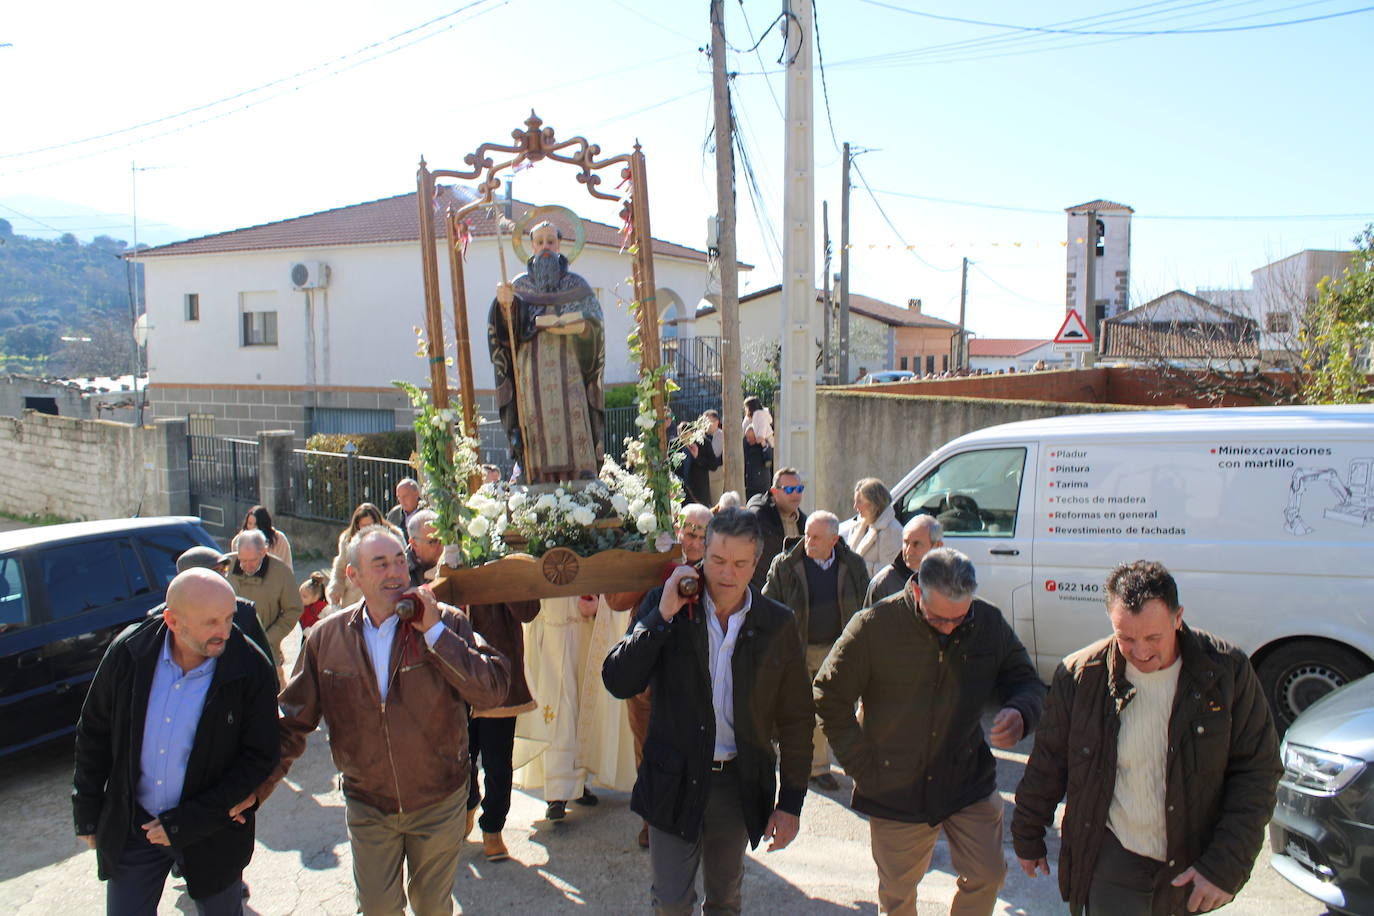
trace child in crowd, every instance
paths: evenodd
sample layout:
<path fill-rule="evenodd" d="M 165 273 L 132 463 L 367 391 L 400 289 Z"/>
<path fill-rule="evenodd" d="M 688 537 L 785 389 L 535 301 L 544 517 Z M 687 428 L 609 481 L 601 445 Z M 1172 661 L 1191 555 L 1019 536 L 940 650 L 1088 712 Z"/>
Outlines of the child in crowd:
<path fill-rule="evenodd" d="M 328 577 L 324 572 L 318 570 L 311 573 L 309 577 L 300 583 L 299 588 L 303 609 L 299 622 L 302 630 L 302 643 L 312 627 L 316 624 L 327 605 L 326 592 Z"/>

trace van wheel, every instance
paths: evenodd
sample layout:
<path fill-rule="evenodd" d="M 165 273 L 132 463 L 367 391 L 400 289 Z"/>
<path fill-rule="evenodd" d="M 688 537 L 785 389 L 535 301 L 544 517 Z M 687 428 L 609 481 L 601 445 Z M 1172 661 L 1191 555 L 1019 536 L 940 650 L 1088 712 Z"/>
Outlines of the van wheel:
<path fill-rule="evenodd" d="M 1371 665 L 1368 659 L 1356 652 L 1336 644 L 1313 640 L 1304 640 L 1283 645 L 1267 655 L 1257 668 L 1257 674 L 1273 713 L 1278 731 L 1281 735 L 1302 711 L 1333 690 L 1370 673 Z"/>

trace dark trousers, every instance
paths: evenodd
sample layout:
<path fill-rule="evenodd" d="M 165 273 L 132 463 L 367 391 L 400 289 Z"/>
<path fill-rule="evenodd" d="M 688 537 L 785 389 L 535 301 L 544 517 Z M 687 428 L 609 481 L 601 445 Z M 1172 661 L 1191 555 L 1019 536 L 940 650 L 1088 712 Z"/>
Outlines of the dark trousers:
<path fill-rule="evenodd" d="M 1087 906 L 1083 912 L 1087 916 L 1151 916 L 1154 896 L 1164 863 L 1125 849 L 1111 831 L 1107 829 L 1094 869 Z"/>
<path fill-rule="evenodd" d="M 155 916 L 169 870 L 179 860 L 172 848 L 150 844 L 143 830 L 135 826 L 127 840 L 121 858 L 107 881 L 107 916 Z M 206 898 L 191 898 L 199 916 L 243 916 L 243 887 L 240 875 L 223 889 Z M 140 824 L 152 819 L 138 819 Z"/>
<path fill-rule="evenodd" d="M 498 833 L 502 831 L 510 809 L 513 773 L 512 762 L 516 717 L 491 718 L 469 717 L 469 748 L 471 771 L 467 808 L 473 811 L 481 802 L 482 812 L 477 822 L 484 833 Z M 485 778 L 485 796 L 479 791 L 478 774 L 479 757 L 481 770 Z"/>
<path fill-rule="evenodd" d="M 651 826 L 649 831 L 652 874 L 652 903 L 658 916 L 687 916 L 695 911 L 697 870 L 701 868 L 705 893 L 703 914 L 739 914 L 741 910 L 741 888 L 748 837 L 742 814 L 738 777 L 733 767 L 711 774 L 711 788 L 703 824 L 695 842 L 690 842 Z"/>

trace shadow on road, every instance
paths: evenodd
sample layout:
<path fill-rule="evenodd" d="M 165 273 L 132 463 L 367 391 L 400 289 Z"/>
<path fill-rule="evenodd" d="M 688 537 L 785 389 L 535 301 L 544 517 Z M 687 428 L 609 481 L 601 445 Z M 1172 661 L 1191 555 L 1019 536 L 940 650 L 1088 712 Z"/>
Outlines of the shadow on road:
<path fill-rule="evenodd" d="M 0 764 L 0 834 L 9 838 L 5 844 L 6 854 L 0 857 L 0 882 L 70 858 L 86 850 L 75 835 L 71 804 L 73 765 L 73 739 L 69 737 L 10 756 Z"/>

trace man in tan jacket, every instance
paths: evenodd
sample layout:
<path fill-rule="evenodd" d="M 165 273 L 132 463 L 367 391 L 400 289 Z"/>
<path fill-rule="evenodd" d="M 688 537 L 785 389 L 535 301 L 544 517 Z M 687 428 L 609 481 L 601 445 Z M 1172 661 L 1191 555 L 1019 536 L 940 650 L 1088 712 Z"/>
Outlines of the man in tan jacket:
<path fill-rule="evenodd" d="M 397 600 L 411 588 L 404 543 L 388 529 L 373 525 L 360 531 L 348 544 L 347 574 L 362 592 L 363 600 L 321 621 L 311 631 L 290 682 L 280 696 L 281 764 L 256 795 L 264 799 L 286 774 L 322 718 L 328 726 L 331 754 L 342 775 L 357 897 L 361 913 L 403 913 L 407 903 L 417 916 L 452 913 L 451 890 L 463 835 L 470 771 L 465 723 L 469 707 L 492 707 L 504 702 L 511 678 L 509 660 L 477 638 L 467 617 L 457 609 L 438 603 L 428 586 L 416 590 L 419 606 L 407 621 L 398 617 Z"/>
<path fill-rule="evenodd" d="M 285 683 L 282 650 L 282 642 L 295 627 L 302 613 L 302 601 L 290 567 L 277 558 L 268 555 L 265 535 L 260 530 L 252 529 L 240 533 L 236 558 L 227 576 L 237 596 L 254 603 L 260 623 L 272 648 L 277 667 L 279 687 Z"/>

